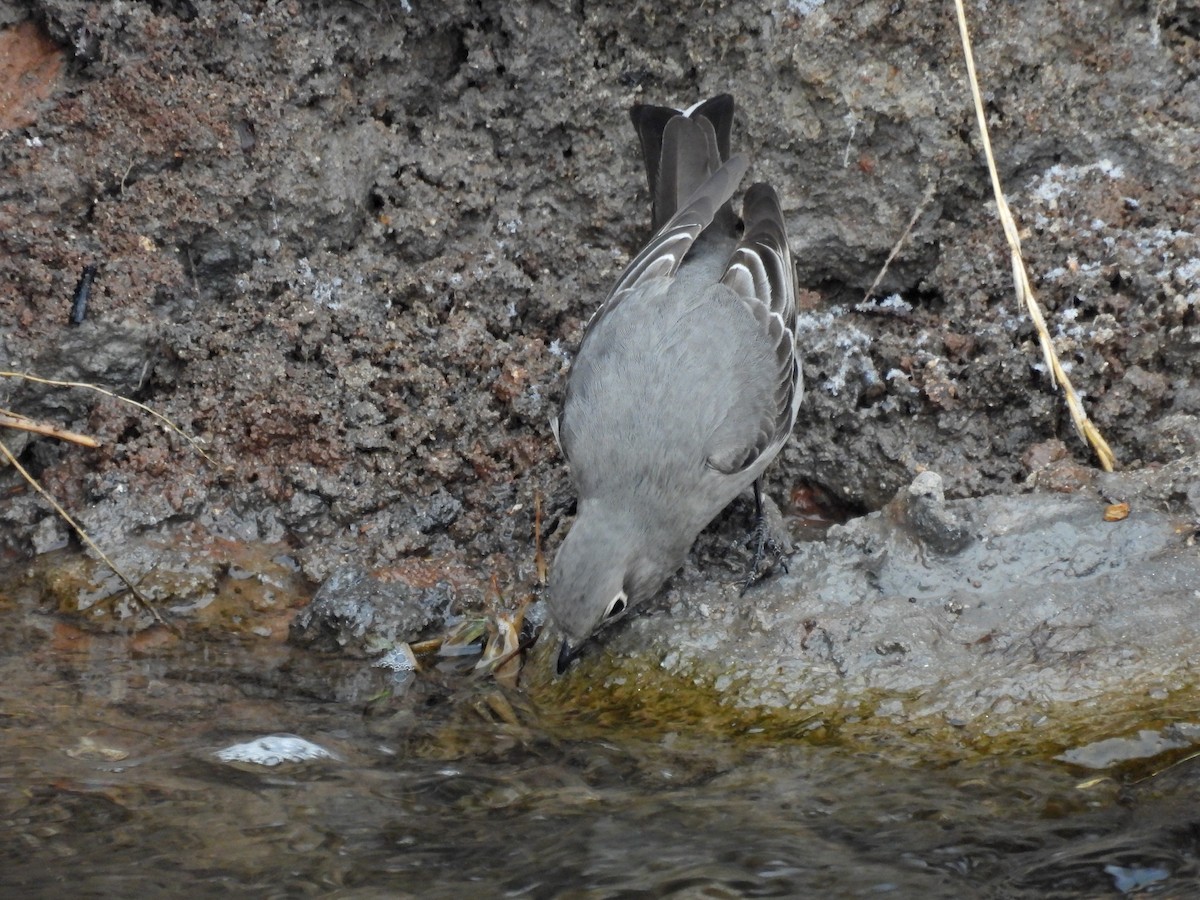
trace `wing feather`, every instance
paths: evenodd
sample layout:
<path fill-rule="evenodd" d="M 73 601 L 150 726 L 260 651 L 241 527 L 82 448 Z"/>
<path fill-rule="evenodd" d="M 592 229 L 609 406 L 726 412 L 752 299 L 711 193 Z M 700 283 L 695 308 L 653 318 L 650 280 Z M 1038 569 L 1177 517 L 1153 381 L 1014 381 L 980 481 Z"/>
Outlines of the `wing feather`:
<path fill-rule="evenodd" d="M 795 348 L 796 306 L 792 258 L 777 194 L 769 185 L 758 183 L 748 190 L 743 204 L 744 233 L 720 281 L 738 294 L 764 330 L 775 350 L 774 403 L 761 425 L 756 440 L 740 464 L 742 469 L 755 464 L 765 453 L 773 455 L 787 438 L 793 427 L 803 391 L 802 378 Z M 710 461 L 715 467 L 725 471 L 725 467 Z"/>
<path fill-rule="evenodd" d="M 656 233 L 622 273 L 608 297 L 592 316 L 585 328 L 583 342 L 594 326 L 631 291 L 657 278 L 673 278 L 694 242 L 709 225 L 720 208 L 729 201 L 748 168 L 748 159 L 738 154 L 723 164 L 686 199 L 676 214 Z M 691 120 L 678 118 L 672 121 L 687 122 Z"/>

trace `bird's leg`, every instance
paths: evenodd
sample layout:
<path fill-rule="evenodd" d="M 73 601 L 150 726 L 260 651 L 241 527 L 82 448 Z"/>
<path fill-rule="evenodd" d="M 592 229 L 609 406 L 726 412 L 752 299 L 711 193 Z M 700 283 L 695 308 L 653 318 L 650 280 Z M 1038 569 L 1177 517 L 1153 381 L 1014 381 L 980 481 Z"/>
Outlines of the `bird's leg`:
<path fill-rule="evenodd" d="M 762 489 L 762 476 L 753 481 L 755 508 L 755 527 L 753 533 L 755 552 L 742 587 L 742 596 L 758 580 L 757 572 L 767 550 L 776 558 L 777 564 L 782 566 L 784 573 L 788 572 L 784 549 L 771 535 L 767 520 Z"/>

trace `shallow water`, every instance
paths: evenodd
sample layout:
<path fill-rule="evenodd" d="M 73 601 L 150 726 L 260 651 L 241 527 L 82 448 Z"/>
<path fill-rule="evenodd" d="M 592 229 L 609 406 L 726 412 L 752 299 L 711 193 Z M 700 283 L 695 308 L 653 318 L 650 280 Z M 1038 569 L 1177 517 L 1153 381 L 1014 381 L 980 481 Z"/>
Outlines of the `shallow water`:
<path fill-rule="evenodd" d="M 425 676 L 386 697 L 391 674 L 359 662 L 327 659 L 254 636 L 179 641 L 151 631 L 138 637 L 85 634 L 64 619 L 41 612 L 35 598 L 0 597 L 0 828 L 0 894 L 26 897 L 205 896 L 463 897 L 714 897 L 805 896 L 997 897 L 1196 896 L 1200 889 L 1200 760 L 1158 761 L 1135 770 L 1088 772 L 1036 754 L 928 760 L 826 743 L 754 744 L 668 732 L 652 738 L 579 736 L 560 717 L 544 717 L 523 694 L 461 676 Z M 275 732 L 301 735 L 337 758 L 268 767 L 219 761 L 217 750 Z"/>

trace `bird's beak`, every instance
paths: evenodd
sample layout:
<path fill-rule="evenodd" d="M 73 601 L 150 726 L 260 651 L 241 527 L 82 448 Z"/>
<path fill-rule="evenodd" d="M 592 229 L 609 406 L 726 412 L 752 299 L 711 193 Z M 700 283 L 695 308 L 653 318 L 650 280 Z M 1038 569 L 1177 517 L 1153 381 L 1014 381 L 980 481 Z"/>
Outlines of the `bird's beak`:
<path fill-rule="evenodd" d="M 582 646 L 574 648 L 571 647 L 568 641 L 564 639 L 561 645 L 556 665 L 556 673 L 561 676 L 566 670 L 570 664 L 581 652 Z"/>

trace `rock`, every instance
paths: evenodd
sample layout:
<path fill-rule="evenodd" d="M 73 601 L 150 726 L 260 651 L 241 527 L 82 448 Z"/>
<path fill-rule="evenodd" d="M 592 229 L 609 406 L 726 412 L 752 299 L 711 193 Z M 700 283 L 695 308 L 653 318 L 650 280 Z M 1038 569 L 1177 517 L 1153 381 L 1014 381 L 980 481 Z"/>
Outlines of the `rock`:
<path fill-rule="evenodd" d="M 918 475 L 904 493 L 893 502 L 892 507 L 909 526 L 915 537 L 937 552 L 948 554 L 957 553 L 965 547 L 971 538 L 966 517 L 969 513 L 964 508 L 957 511 L 947 506 L 944 494 L 942 477 L 933 472 L 927 471 Z"/>
<path fill-rule="evenodd" d="M 337 652 L 360 656 L 375 656 L 402 641 L 411 640 L 433 624 L 442 622 L 447 615 L 454 596 L 449 585 L 443 582 L 423 589 L 402 581 L 383 582 L 359 566 L 349 565 L 335 571 L 319 588 L 311 603 L 297 614 L 289 634 L 290 643 L 326 652 Z"/>
<path fill-rule="evenodd" d="M 1151 476 L 1105 476 L 1106 493 L 1123 484 L 1133 512 L 1122 522 L 1105 522 L 1106 500 L 1091 490 L 1068 495 L 1042 493 L 940 503 L 937 476 L 927 472 L 896 499 L 908 512 L 899 517 L 893 507 L 830 529 L 825 541 L 799 544 L 788 571 L 739 597 L 735 587 L 702 580 L 687 570 L 666 598 L 671 610 L 638 616 L 565 677 L 585 691 L 636 683 L 647 697 L 657 690 L 681 706 L 693 703 L 764 715 L 759 725 L 787 730 L 798 723 L 860 717 L 865 703 L 890 720 L 995 734 L 1022 727 L 1048 709 L 1127 707 L 1192 682 L 1191 662 L 1200 631 L 1194 608 L 1200 593 L 1200 564 L 1193 542 L 1198 525 L 1174 505 L 1148 501 L 1200 485 L 1200 461 L 1193 457 Z M 912 524 L 913 503 L 921 510 L 919 527 Z"/>

